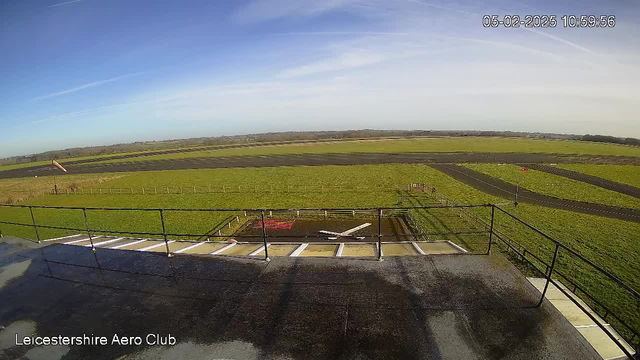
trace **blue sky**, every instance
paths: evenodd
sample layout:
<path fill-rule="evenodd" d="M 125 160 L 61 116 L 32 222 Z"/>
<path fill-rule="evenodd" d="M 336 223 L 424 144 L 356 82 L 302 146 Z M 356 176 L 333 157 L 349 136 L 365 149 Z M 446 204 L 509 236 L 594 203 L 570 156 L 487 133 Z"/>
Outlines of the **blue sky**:
<path fill-rule="evenodd" d="M 0 125 L 2 129 L 0 157 L 64 148 L 137 141 L 292 130 L 335 130 L 365 128 L 394 129 L 464 129 L 591 133 L 640 137 L 640 6 L 637 1 L 551 1 L 333 0 L 176 1 L 108 0 L 4 0 L 0 6 Z M 560 25 L 553 29 L 483 29 L 483 14 L 556 14 L 574 14 L 615 15 L 618 20 L 614 29 L 565 29 Z"/>

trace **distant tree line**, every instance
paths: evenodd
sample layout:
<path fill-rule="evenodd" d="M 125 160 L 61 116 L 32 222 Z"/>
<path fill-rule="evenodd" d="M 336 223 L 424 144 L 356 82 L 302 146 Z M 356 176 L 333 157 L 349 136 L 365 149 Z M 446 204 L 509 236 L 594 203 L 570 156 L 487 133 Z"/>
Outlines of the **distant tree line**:
<path fill-rule="evenodd" d="M 329 131 L 295 131 L 226 136 L 139 142 L 101 146 L 72 148 L 45 152 L 37 154 L 0 159 L 0 164 L 7 164 L 24 163 L 76 157 L 118 154 L 132 152 L 166 150 L 186 147 L 223 145 L 228 144 L 296 141 L 309 141 L 353 139 L 388 138 L 427 137 L 515 137 L 545 139 L 560 139 L 612 143 L 636 146 L 640 146 L 640 139 L 597 135 L 573 135 L 549 133 L 535 133 L 504 131 L 446 130 L 385 130 L 363 129 L 361 130 Z"/>
<path fill-rule="evenodd" d="M 588 135 L 581 136 L 579 140 L 586 141 L 597 142 L 612 143 L 619 144 L 636 146 L 640 146 L 640 139 L 632 138 L 623 138 L 611 136 L 599 135 L 592 135 L 586 134 Z"/>

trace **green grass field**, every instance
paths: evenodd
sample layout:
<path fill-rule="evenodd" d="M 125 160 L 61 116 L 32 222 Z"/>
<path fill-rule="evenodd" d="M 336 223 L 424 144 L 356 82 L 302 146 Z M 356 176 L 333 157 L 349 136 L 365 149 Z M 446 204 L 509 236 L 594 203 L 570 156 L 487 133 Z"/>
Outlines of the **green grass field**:
<path fill-rule="evenodd" d="M 337 153 L 414 152 L 498 152 L 579 154 L 614 155 L 640 156 L 640 148 L 611 144 L 602 144 L 576 141 L 509 138 L 466 137 L 462 138 L 433 138 L 369 140 L 327 142 L 304 144 L 289 144 L 215 150 L 207 150 L 183 153 L 155 155 L 126 159 L 104 160 L 99 163 L 111 163 L 206 157 L 263 155 L 310 154 Z"/>
<path fill-rule="evenodd" d="M 603 165 L 581 164 L 560 164 L 558 167 L 586 174 L 591 175 L 626 184 L 640 188 L 640 166 L 628 165 Z"/>
<path fill-rule="evenodd" d="M 91 160 L 104 158 L 114 156 L 138 154 L 143 154 L 151 152 L 162 151 L 164 150 L 153 149 L 154 150 L 148 150 L 131 152 L 127 152 L 106 154 L 87 156 L 65 158 L 61 158 L 57 160 L 59 163 L 63 164 L 66 162 L 74 161 Z M 46 161 L 42 161 L 22 163 L 14 164 L 0 165 L 0 171 L 3 171 L 30 167 L 47 165 L 51 164 L 51 161 L 47 160 Z M 171 148 L 164 151 L 180 149 L 186 149 L 184 148 Z M 188 149 L 195 149 L 203 147 L 201 146 L 197 147 L 192 147 Z"/>
<path fill-rule="evenodd" d="M 270 185 L 324 185 L 363 186 L 423 183 L 436 187 L 438 192 L 464 203 L 504 202 L 506 200 L 487 195 L 455 180 L 427 166 L 419 165 L 394 164 L 390 165 L 300 167 L 198 170 L 129 173 L 122 177 L 99 185 L 89 185 L 85 187 L 144 188 L 190 185 L 199 187 L 228 185 L 263 186 L 263 192 L 136 195 L 73 195 L 45 196 L 27 201 L 27 204 L 92 207 L 191 208 L 282 208 L 353 207 L 432 205 L 435 201 L 430 194 L 395 190 L 365 191 L 329 191 L 330 186 L 324 191 L 269 192 Z M 522 204 L 517 207 L 517 215 L 617 275 L 636 289 L 640 289 L 640 265 L 636 260 L 640 247 L 638 240 L 640 224 L 530 205 Z M 562 254 L 557 265 L 560 270 L 573 276 L 581 286 L 598 296 L 600 300 L 633 324 L 640 324 L 640 317 L 631 299 L 587 266 Z M 124 231 L 139 231 L 161 233 L 161 228 L 158 212 L 124 212 L 88 211 L 89 223 L 93 229 Z M 239 213 L 193 213 L 167 212 L 165 216 L 168 233 L 205 233 L 225 223 L 231 216 Z M 502 215 L 497 215 L 496 228 L 507 233 L 531 252 L 549 262 L 553 251 L 552 243 Z M 417 211 L 415 218 L 427 231 L 440 232 L 476 229 L 472 224 L 465 224 L 454 210 Z M 45 225 L 84 228 L 84 219 L 81 210 L 33 209 L 38 223 Z M 31 219 L 28 209 L 0 208 L 0 217 L 5 221 L 30 223 Z M 0 224 L 3 233 L 34 239 L 35 235 L 32 228 Z M 467 238 L 444 236 L 465 246 L 484 246 L 482 236 Z M 43 239 L 77 233 L 59 230 L 39 229 Z M 488 219 L 491 212 L 487 209 L 478 209 L 473 212 Z"/>
<path fill-rule="evenodd" d="M 631 208 L 640 208 L 640 199 L 579 181 L 570 179 L 564 177 L 530 169 L 524 173 L 519 166 L 507 164 L 502 165 L 492 164 L 464 164 L 464 166 L 502 180 L 515 185 L 518 177 L 520 186 L 528 190 L 555 197 L 586 202 Z"/>
<path fill-rule="evenodd" d="M 6 203 L 10 204 L 15 203 L 20 203 L 43 195 L 54 190 L 54 177 L 31 177 L 27 178 L 5 179 L 0 182 L 0 204 Z M 106 174 L 90 174 L 76 175 L 58 176 L 55 182 L 59 192 L 63 192 L 79 188 L 89 187 L 95 184 L 101 184 L 106 182 L 127 175 L 122 173 L 116 174 L 104 173 Z"/>

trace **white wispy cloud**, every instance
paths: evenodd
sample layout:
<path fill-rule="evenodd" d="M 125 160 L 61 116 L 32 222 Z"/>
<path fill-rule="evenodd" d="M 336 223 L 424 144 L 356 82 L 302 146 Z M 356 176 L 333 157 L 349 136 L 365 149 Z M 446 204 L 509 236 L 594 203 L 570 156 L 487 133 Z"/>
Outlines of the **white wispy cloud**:
<path fill-rule="evenodd" d="M 230 19 L 237 23 L 254 23 L 278 19 L 285 17 L 302 17 L 318 15 L 333 10 L 338 9 L 357 1 L 354 0 L 325 0 L 321 1 L 311 0 L 298 0 L 294 1 L 288 0 L 255 0 L 233 14 Z"/>
<path fill-rule="evenodd" d="M 378 53 L 362 51 L 355 51 L 353 52 L 344 53 L 337 56 L 309 64 L 304 65 L 283 70 L 276 76 L 283 78 L 287 78 L 310 75 L 325 72 L 343 70 L 379 63 L 385 60 L 385 55 Z"/>
<path fill-rule="evenodd" d="M 140 73 L 136 73 L 118 76 L 113 78 L 97 81 L 85 84 L 72 88 L 41 96 L 31 99 L 34 101 L 46 99 L 64 95 L 72 93 L 86 89 L 114 82 L 143 74 L 143 72 L 138 72 Z"/>
<path fill-rule="evenodd" d="M 83 0 L 71 0 L 73 1 L 69 1 L 61 3 L 55 4 L 48 6 L 48 8 L 51 8 L 59 6 L 66 5 L 74 3 L 80 2 Z"/>

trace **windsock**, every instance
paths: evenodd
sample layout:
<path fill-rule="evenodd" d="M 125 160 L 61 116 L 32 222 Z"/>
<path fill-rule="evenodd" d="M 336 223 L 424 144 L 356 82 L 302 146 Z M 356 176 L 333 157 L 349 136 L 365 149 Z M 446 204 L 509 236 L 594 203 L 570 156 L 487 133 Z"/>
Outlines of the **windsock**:
<path fill-rule="evenodd" d="M 64 172 L 67 172 L 67 170 L 61 165 L 56 161 L 54 160 L 52 160 L 52 166 L 59 169 L 60 170 Z"/>

